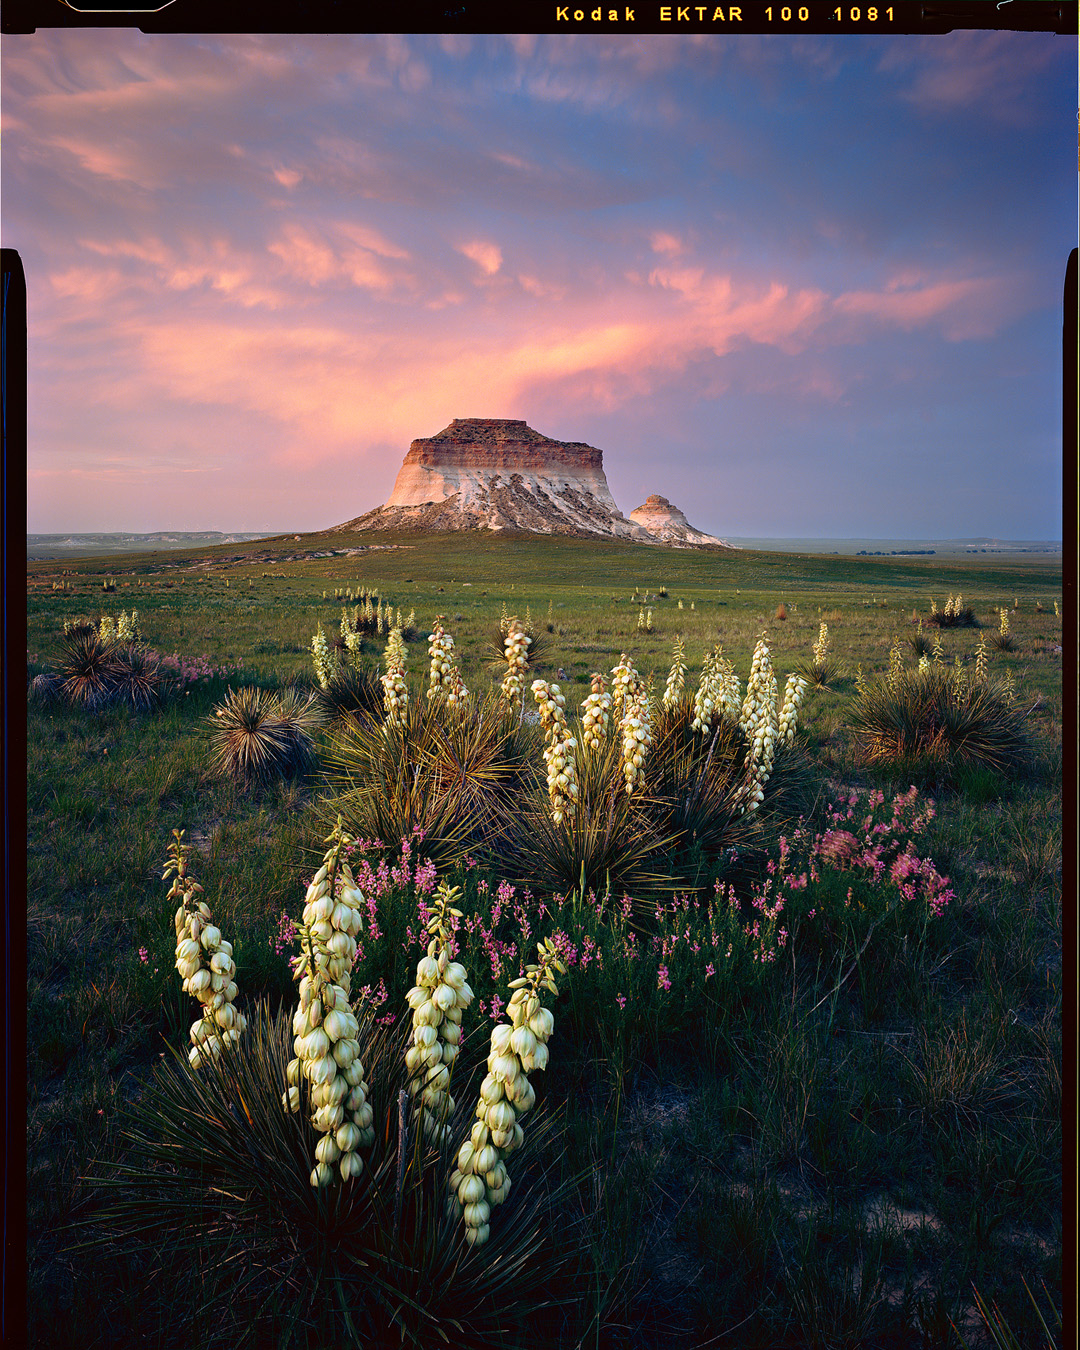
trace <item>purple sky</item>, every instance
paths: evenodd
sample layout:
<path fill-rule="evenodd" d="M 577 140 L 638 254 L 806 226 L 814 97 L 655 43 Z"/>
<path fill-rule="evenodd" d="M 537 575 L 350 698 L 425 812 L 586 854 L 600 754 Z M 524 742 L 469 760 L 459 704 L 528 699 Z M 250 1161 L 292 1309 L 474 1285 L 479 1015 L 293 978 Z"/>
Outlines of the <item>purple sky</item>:
<path fill-rule="evenodd" d="M 126 30 L 44 31 L 3 38 L 3 244 L 19 250 L 27 274 L 29 338 L 28 529 L 32 532 L 178 529 L 307 530 L 328 527 L 385 501 L 411 439 L 432 435 L 456 417 L 522 417 L 543 434 L 600 446 L 611 491 L 625 514 L 659 490 L 698 527 L 720 535 L 1061 538 L 1061 299 L 1067 255 L 1076 242 L 1076 40 L 1052 35 L 970 31 L 931 37 L 702 36 L 391 37 L 146 36 Z"/>

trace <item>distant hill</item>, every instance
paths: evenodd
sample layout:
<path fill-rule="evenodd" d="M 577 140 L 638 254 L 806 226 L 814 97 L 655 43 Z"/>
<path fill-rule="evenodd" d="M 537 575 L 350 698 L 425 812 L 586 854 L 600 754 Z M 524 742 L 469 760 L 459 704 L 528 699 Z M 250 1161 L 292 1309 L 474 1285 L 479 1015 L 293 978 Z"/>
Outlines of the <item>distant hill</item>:
<path fill-rule="evenodd" d="M 269 532 L 249 533 L 227 533 L 215 531 L 168 531 L 164 532 L 132 533 L 121 532 L 105 533 L 27 534 L 27 560 L 55 560 L 80 557 L 204 547 L 243 543 L 271 536 Z"/>

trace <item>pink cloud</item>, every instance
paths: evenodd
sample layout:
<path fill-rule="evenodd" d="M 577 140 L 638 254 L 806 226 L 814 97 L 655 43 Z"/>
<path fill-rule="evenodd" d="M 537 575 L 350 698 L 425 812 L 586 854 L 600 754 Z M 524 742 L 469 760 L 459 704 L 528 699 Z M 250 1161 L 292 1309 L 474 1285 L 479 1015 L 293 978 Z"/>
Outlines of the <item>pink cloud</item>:
<path fill-rule="evenodd" d="M 495 244 L 481 240 L 474 240 L 458 246 L 458 251 L 478 265 L 486 275 L 491 276 L 498 272 L 502 265 L 502 252 Z"/>

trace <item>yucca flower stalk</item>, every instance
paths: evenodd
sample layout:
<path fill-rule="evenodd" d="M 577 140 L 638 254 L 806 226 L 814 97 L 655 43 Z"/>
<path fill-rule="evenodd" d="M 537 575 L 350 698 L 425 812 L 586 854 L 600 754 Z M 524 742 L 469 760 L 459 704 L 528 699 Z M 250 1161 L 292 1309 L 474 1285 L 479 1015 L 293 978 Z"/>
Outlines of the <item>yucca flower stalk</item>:
<path fill-rule="evenodd" d="M 176 940 L 176 967 L 183 981 L 182 990 L 194 996 L 203 1007 L 203 1014 L 190 1028 L 191 1048 L 187 1056 L 193 1068 L 198 1069 L 207 1057 L 220 1055 L 225 1046 L 237 1042 L 246 1026 L 246 1018 L 233 1007 L 238 992 L 232 946 L 213 923 L 210 907 L 201 897 L 204 889 L 188 873 L 190 847 L 183 842 L 183 830 L 174 829 L 162 879 L 174 878 L 167 899 L 180 901 L 174 917 Z"/>
<path fill-rule="evenodd" d="M 565 715 L 565 697 L 557 686 L 538 679 L 531 686 L 546 736 L 544 755 L 547 772 L 547 783 L 554 824 L 559 824 L 574 812 L 578 790 L 575 757 L 577 743 L 568 726 Z"/>
<path fill-rule="evenodd" d="M 400 626 L 391 630 L 386 649 L 386 673 L 379 678 L 384 690 L 384 699 L 387 715 L 386 720 L 389 725 L 401 727 L 404 723 L 404 713 L 408 703 L 408 690 L 405 678 L 405 648 Z"/>
<path fill-rule="evenodd" d="M 921 673 L 930 669 L 930 658 L 926 653 L 920 654 L 918 665 L 918 671 Z"/>
<path fill-rule="evenodd" d="M 621 719 L 625 706 L 643 686 L 641 678 L 628 655 L 625 652 L 621 654 L 619 663 L 612 669 L 611 708 L 611 715 Z"/>
<path fill-rule="evenodd" d="M 311 648 L 315 675 L 322 689 L 327 689 L 330 683 L 332 672 L 332 666 L 329 646 L 321 624 L 319 624 L 317 632 L 312 639 Z"/>
<path fill-rule="evenodd" d="M 799 709 L 808 683 L 802 676 L 791 674 L 786 681 L 784 699 L 778 717 L 777 737 L 780 744 L 790 745 L 793 741 L 797 725 Z"/>
<path fill-rule="evenodd" d="M 300 931 L 301 953 L 293 961 L 294 978 L 299 980 L 299 1005 L 293 1019 L 295 1058 L 287 1064 L 287 1088 L 282 1100 L 286 1111 L 301 1110 L 301 1078 L 308 1082 L 313 1127 L 322 1135 L 315 1148 L 315 1165 L 308 1180 L 313 1187 L 323 1187 L 333 1181 L 335 1162 L 344 1181 L 358 1175 L 364 1166 L 357 1150 L 374 1142 L 373 1116 L 360 1055 L 358 1022 L 349 1004 L 351 969 L 356 953 L 356 937 L 361 930 L 361 895 L 342 852 L 356 842 L 343 828 L 339 817 L 321 866 L 307 890 Z"/>
<path fill-rule="evenodd" d="M 463 710 L 469 698 L 469 691 L 465 684 L 459 668 L 456 663 L 452 663 L 447 681 L 446 703 L 448 707 L 458 710 Z"/>
<path fill-rule="evenodd" d="M 940 629 L 935 631 L 932 646 L 932 659 L 934 664 L 939 666 L 943 664 L 943 650 L 940 633 Z"/>
<path fill-rule="evenodd" d="M 632 795 L 641 780 L 645 759 L 652 744 L 650 700 L 646 689 L 640 687 L 626 702 L 621 722 L 623 774 L 627 795 Z"/>
<path fill-rule="evenodd" d="M 452 667 L 453 638 L 444 628 L 444 616 L 438 615 L 435 620 L 433 632 L 428 636 L 430 657 L 428 699 L 433 702 L 445 698 L 451 687 L 450 679 Z"/>
<path fill-rule="evenodd" d="M 506 626 L 500 625 L 505 637 L 504 650 L 508 669 L 501 685 L 502 695 L 511 708 L 520 707 L 522 703 L 528 665 L 527 650 L 532 642 L 520 620 L 516 618 L 507 619 L 504 606 L 504 619 Z"/>
<path fill-rule="evenodd" d="M 586 752 L 600 748 L 606 739 L 610 723 L 611 696 L 607 689 L 606 680 L 602 673 L 594 672 L 591 677 L 591 691 L 582 704 L 582 740 L 583 748 Z"/>
<path fill-rule="evenodd" d="M 640 608 L 637 624 L 637 630 L 640 632 L 646 632 L 646 620 L 644 608 Z"/>
<path fill-rule="evenodd" d="M 113 644 L 117 639 L 117 625 L 116 621 L 112 616 L 104 615 L 100 620 L 98 632 L 100 637 L 105 644 Z"/>
<path fill-rule="evenodd" d="M 984 636 L 980 634 L 980 639 L 976 651 L 974 682 L 977 685 L 985 684 L 987 677 L 987 650 Z"/>
<path fill-rule="evenodd" d="M 686 665 L 682 636 L 678 635 L 674 640 L 673 647 L 673 660 L 667 681 L 663 698 L 663 707 L 668 710 L 675 705 L 681 696 L 685 686 Z"/>
<path fill-rule="evenodd" d="M 896 636 L 893 640 L 890 650 L 888 667 L 885 679 L 886 685 L 894 690 L 898 686 L 903 674 L 903 657 L 901 647 L 900 638 Z"/>
<path fill-rule="evenodd" d="M 466 1241 L 472 1246 L 482 1246 L 489 1238 L 491 1209 L 505 1201 L 511 1186 L 504 1159 L 522 1144 L 525 1135 L 517 1119 L 535 1105 L 535 1093 L 527 1074 L 547 1067 L 549 1055 L 547 1046 L 555 1024 L 551 1012 L 541 1003 L 541 989 L 559 996 L 552 972 L 566 973 L 552 939 L 546 939 L 537 945 L 538 963 L 526 965 L 526 974 L 511 982 L 512 995 L 507 1011 L 512 1021 L 499 1023 L 491 1032 L 488 1072 L 481 1085 L 474 1126 L 469 1140 L 458 1150 L 457 1167 L 449 1178 L 452 1210 L 464 1218 Z"/>
<path fill-rule="evenodd" d="M 999 611 L 1000 617 L 1000 635 L 1004 638 L 1009 637 L 1009 610 L 1005 607 L 1001 607 Z"/>
<path fill-rule="evenodd" d="M 815 665 L 822 666 L 826 663 L 829 647 L 827 622 L 821 621 L 818 638 L 813 647 L 813 660 Z"/>
<path fill-rule="evenodd" d="M 776 678 L 772 668 L 769 650 L 763 635 L 756 644 L 739 724 L 749 742 L 745 763 L 748 777 L 744 793 L 747 811 L 755 811 L 764 799 L 764 785 L 771 773 L 778 733 Z"/>
<path fill-rule="evenodd" d="M 117 638 L 122 641 L 133 641 L 139 638 L 138 612 L 133 608 L 129 615 L 125 610 L 120 613 L 117 623 Z"/>
<path fill-rule="evenodd" d="M 417 1102 L 424 1133 L 439 1143 L 449 1137 L 448 1117 L 454 1112 L 455 1102 L 449 1091 L 453 1065 L 457 1058 L 462 1037 L 461 1017 L 474 998 L 465 967 L 453 960 L 454 949 L 450 920 L 463 915 L 452 903 L 460 898 L 460 889 L 440 882 L 426 929 L 431 936 L 426 955 L 417 966 L 416 984 L 406 996 L 412 1012 L 412 1032 L 405 1060 L 409 1076 L 408 1092 Z"/>

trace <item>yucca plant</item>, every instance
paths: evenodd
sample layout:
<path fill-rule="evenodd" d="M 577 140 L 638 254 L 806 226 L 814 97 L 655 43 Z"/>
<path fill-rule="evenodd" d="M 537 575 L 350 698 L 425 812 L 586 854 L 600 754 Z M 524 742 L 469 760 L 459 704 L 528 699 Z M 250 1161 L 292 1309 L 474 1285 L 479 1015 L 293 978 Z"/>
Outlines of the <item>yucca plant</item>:
<path fill-rule="evenodd" d="M 166 687 L 157 655 L 141 644 L 133 642 L 115 647 L 113 655 L 113 680 L 116 697 L 138 711 L 146 711 L 158 705 Z"/>
<path fill-rule="evenodd" d="M 209 719 L 214 770 L 247 788 L 279 776 L 291 776 L 297 773 L 308 759 L 310 741 L 294 721 L 282 720 L 280 699 L 275 692 L 254 687 L 244 687 L 235 691 L 230 689 L 222 703 L 216 706 Z"/>
<path fill-rule="evenodd" d="M 315 738 L 325 723 L 324 704 L 318 692 L 293 686 L 282 690 L 277 694 L 275 710 L 290 744 L 291 752 L 285 772 L 287 776 L 298 777 L 311 770 L 316 763 Z"/>
<path fill-rule="evenodd" d="M 289 1015 L 262 1004 L 251 1014 L 247 1036 L 196 1071 L 175 1051 L 155 1069 L 151 1080 L 126 1113 L 121 1130 L 130 1147 L 125 1159 L 91 1176 L 97 1195 L 86 1245 L 133 1244 L 159 1253 L 153 1284 L 166 1334 L 177 1307 L 187 1308 L 182 1336 L 189 1342 L 208 1346 L 340 1344 L 429 1346 L 449 1331 L 467 1346 L 527 1344 L 528 1326 L 555 1299 L 549 1292 L 566 1257 L 565 1246 L 553 1240 L 555 1196 L 546 1194 L 542 1180 L 515 1187 L 482 1251 L 470 1249 L 446 1186 L 471 1122 L 463 1120 L 443 1143 L 409 1127 L 397 1108 L 404 1043 L 400 1030 L 363 1024 L 360 1033 L 378 1129 L 363 1168 L 347 1182 L 313 1188 L 308 1178 L 318 1137 L 307 1110 L 283 1110 L 293 1038 Z M 529 1154 L 550 1145 L 551 1129 L 537 1120 L 522 1151 L 519 1176 L 528 1168 Z"/>
<path fill-rule="evenodd" d="M 537 737 L 533 728 L 520 725 L 496 697 L 490 696 L 453 717 L 422 699 L 409 700 L 398 726 L 348 717 L 332 739 L 325 762 L 332 792 L 329 809 L 341 812 L 351 833 L 393 845 L 419 831 L 423 837 L 416 846 L 440 868 L 449 866 L 471 848 L 482 846 L 529 773 Z"/>
<path fill-rule="evenodd" d="M 28 700 L 43 706 L 51 706 L 59 702 L 62 696 L 62 682 L 59 676 L 51 672 L 42 672 L 33 676 L 28 685 Z"/>
<path fill-rule="evenodd" d="M 958 769 L 983 768 L 998 773 L 1014 772 L 1026 762 L 1031 751 L 1024 726 L 1025 716 L 1011 704 L 1004 689 L 998 684 L 958 682 L 949 668 L 932 664 L 922 671 L 897 670 L 890 679 L 867 685 L 855 702 L 851 723 L 866 758 L 872 763 L 931 768 L 947 772 Z"/>
<path fill-rule="evenodd" d="M 92 710 L 102 707 L 115 697 L 117 686 L 116 654 L 114 645 L 107 642 L 92 628 L 88 630 L 80 626 L 65 635 L 58 667 L 63 699 L 75 706 Z"/>
<path fill-rule="evenodd" d="M 656 863 L 674 840 L 657 829 L 649 792 L 643 788 L 631 795 L 625 791 L 621 738 L 617 732 L 580 758 L 577 770 L 578 793 L 574 811 L 554 822 L 546 783 L 537 779 L 506 812 L 493 846 L 506 873 L 527 883 L 566 894 L 575 888 L 619 895 L 626 891 L 638 897 L 671 887 L 670 869 L 657 870 Z"/>
<path fill-rule="evenodd" d="M 715 710 L 704 732 L 692 728 L 693 697 L 685 693 L 678 701 L 657 713 L 654 731 L 654 745 L 649 765 L 649 786 L 657 821 L 663 832 L 676 837 L 683 848 L 695 848 L 710 856 L 730 847 L 742 848 L 760 833 L 752 816 L 740 811 L 739 790 L 745 778 L 746 736 L 732 720 Z"/>
<path fill-rule="evenodd" d="M 375 673 L 366 667 L 342 666 L 329 676 L 327 685 L 319 689 L 317 695 L 325 723 L 341 723 L 349 716 L 365 718 L 381 721 L 385 713 L 383 705 L 383 690 Z"/>
<path fill-rule="evenodd" d="M 531 641 L 522 654 L 524 658 L 527 672 L 534 672 L 546 659 L 549 648 L 546 638 L 536 632 L 532 624 L 522 623 L 523 630 Z M 505 674 L 507 662 L 505 647 L 506 634 L 500 625 L 491 631 L 488 645 L 489 669 L 494 673 Z"/>

